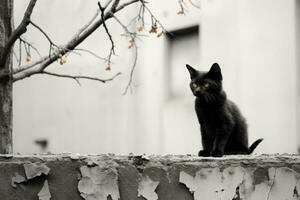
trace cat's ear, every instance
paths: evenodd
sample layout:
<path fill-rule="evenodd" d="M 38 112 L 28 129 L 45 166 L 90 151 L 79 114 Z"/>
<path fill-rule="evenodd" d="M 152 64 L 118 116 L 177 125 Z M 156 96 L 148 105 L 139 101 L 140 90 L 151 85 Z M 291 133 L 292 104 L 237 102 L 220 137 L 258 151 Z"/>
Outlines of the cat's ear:
<path fill-rule="evenodd" d="M 222 79 L 222 75 L 220 67 L 218 63 L 214 63 L 211 67 L 208 73 L 209 77 L 213 78 L 213 79 L 221 81 Z"/>
<path fill-rule="evenodd" d="M 194 78 L 197 74 L 197 70 L 190 66 L 191 65 L 186 64 L 186 66 L 190 74 L 191 79 Z"/>

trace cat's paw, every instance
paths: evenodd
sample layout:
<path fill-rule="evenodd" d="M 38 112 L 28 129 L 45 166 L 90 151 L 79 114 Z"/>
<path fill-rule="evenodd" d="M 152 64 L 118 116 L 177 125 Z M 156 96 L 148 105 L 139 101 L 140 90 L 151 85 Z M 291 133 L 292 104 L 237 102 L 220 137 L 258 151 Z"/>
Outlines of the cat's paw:
<path fill-rule="evenodd" d="M 218 150 L 216 150 L 212 151 L 212 155 L 211 153 L 212 157 L 222 157 L 223 155 L 223 153 L 222 152 Z"/>
<path fill-rule="evenodd" d="M 206 150 L 201 150 L 198 152 L 198 156 L 203 157 L 209 157 L 210 156 L 210 152 Z"/>

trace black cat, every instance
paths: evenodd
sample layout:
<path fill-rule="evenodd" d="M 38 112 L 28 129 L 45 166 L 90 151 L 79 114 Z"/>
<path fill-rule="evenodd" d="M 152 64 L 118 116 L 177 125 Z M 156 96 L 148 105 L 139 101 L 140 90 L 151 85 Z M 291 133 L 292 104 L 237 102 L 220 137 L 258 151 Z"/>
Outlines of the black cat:
<path fill-rule="evenodd" d="M 203 150 L 199 151 L 198 156 L 207 156 L 220 157 L 224 155 L 237 154 L 251 154 L 257 146 L 263 139 L 257 139 L 248 149 L 248 141 L 247 126 L 244 118 L 241 114 L 238 108 L 232 101 L 228 100 L 225 93 L 222 88 L 222 77 L 221 70 L 218 64 L 214 63 L 208 72 L 201 72 L 188 65 L 186 65 L 191 77 L 190 87 L 193 93 L 196 97 L 195 104 L 195 109 L 201 129 Z"/>

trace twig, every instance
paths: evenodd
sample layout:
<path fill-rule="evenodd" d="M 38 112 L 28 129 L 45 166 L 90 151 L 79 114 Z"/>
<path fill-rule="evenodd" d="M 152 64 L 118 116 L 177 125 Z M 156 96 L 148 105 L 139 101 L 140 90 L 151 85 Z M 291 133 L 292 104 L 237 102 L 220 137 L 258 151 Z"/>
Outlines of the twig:
<path fill-rule="evenodd" d="M 140 1 L 142 5 L 147 11 L 150 15 L 151 16 L 151 20 L 153 20 L 152 23 L 152 27 L 154 24 L 155 28 L 157 24 L 158 23 L 160 27 L 163 31 L 164 33 L 168 33 L 168 32 L 161 23 L 155 16 L 151 11 L 146 5 L 144 0 L 140 0 Z"/>
<path fill-rule="evenodd" d="M 30 21 L 30 24 L 34 26 L 36 28 L 46 37 L 50 44 L 51 45 L 55 46 L 55 47 L 59 48 L 50 38 L 45 32 L 42 28 L 35 24 L 34 22 Z"/>
<path fill-rule="evenodd" d="M 32 68 L 35 67 L 35 66 L 40 64 L 48 59 L 48 56 L 46 56 L 44 57 L 39 60 L 26 65 L 24 65 L 14 69 L 13 72 L 13 74 L 16 74 Z"/>
<path fill-rule="evenodd" d="M 134 54 L 134 61 L 132 66 L 131 69 L 128 83 L 127 84 L 123 93 L 123 95 L 126 95 L 128 91 L 128 90 L 131 86 L 133 79 L 134 70 L 135 70 L 137 62 L 138 54 L 138 49 L 135 41 L 136 35 L 136 33 L 134 33 L 130 32 L 126 26 L 114 15 L 114 19 L 119 23 L 127 34 L 131 38 L 130 43 L 130 44 L 129 48 L 133 47 L 135 49 Z"/>
<path fill-rule="evenodd" d="M 72 51 L 81 51 L 86 52 L 101 60 L 103 60 L 107 62 L 109 60 L 107 58 L 101 57 L 99 56 L 95 53 L 90 50 L 86 49 L 76 48 Z"/>
<path fill-rule="evenodd" d="M 20 66 L 22 61 L 22 45 L 21 47 L 22 43 L 20 39 L 19 44 L 19 59 L 18 66 Z"/>
<path fill-rule="evenodd" d="M 185 15 L 187 11 L 186 5 L 184 1 L 185 0 L 178 0 L 178 1 L 180 8 L 180 10 L 176 13 L 179 15 Z"/>
<path fill-rule="evenodd" d="M 13 54 L 17 62 L 19 63 L 19 58 L 17 56 L 16 52 L 14 51 L 13 50 Z"/>
<path fill-rule="evenodd" d="M 201 7 L 197 5 L 191 0 L 189 0 L 189 3 L 193 6 L 199 9 L 201 8 Z"/>
<path fill-rule="evenodd" d="M 185 2 L 185 0 L 178 0 L 179 5 L 180 9 L 177 13 L 179 15 L 185 15 L 188 11 L 187 6 Z M 188 0 L 189 4 L 190 4 L 194 7 L 198 9 L 201 9 L 201 7 L 193 2 L 192 0 Z"/>
<path fill-rule="evenodd" d="M 30 18 L 37 0 L 30 0 L 29 4 L 28 5 L 23 18 L 21 22 L 18 26 L 13 32 L 9 38 L 7 43 L 4 48 L 2 55 L 0 55 L 0 67 L 2 68 L 5 64 L 9 56 L 8 56 L 11 51 L 11 49 L 16 40 L 24 33 L 25 33 L 27 29 L 26 28 L 30 22 Z"/>
<path fill-rule="evenodd" d="M 132 4 L 137 2 L 141 0 L 132 0 L 128 2 L 123 4 L 116 8 L 116 12 L 123 9 L 125 7 Z"/>
<path fill-rule="evenodd" d="M 81 33 L 76 33 L 71 39 L 71 40 L 64 45 L 65 49 L 57 49 L 57 51 L 52 52 L 50 57 L 46 58 L 46 60 L 42 60 L 42 59 L 36 62 L 37 63 L 41 63 L 36 66 L 27 66 L 27 70 L 24 66 L 21 72 L 14 73 L 13 78 L 14 83 L 16 81 L 21 80 L 35 74 L 42 73 L 43 70 L 52 63 L 60 57 L 60 55 L 63 55 L 68 52 L 75 49 L 83 41 L 94 32 L 97 28 L 103 24 L 103 22 L 102 18 L 97 20 L 93 23 L 94 24 L 89 25 L 86 30 L 85 30 Z M 119 3 L 119 0 L 116 0 L 105 14 L 104 16 L 104 20 L 108 20 L 108 19 L 112 18 L 113 14 L 120 11 L 121 10 L 125 7 L 127 7 L 123 5 L 130 5 L 125 3 L 120 5 L 118 10 L 116 9 Z M 135 1 L 131 1 L 131 3 L 139 2 L 136 0 Z M 1 78 L 1 73 L 0 76 Z"/>
<path fill-rule="evenodd" d="M 135 52 L 134 55 L 134 60 L 130 73 L 129 81 L 128 82 L 123 93 L 123 95 L 126 95 L 128 90 L 131 86 L 133 79 L 134 70 L 135 70 L 137 62 L 138 54 L 138 49 L 135 43 L 134 45 Z"/>
<path fill-rule="evenodd" d="M 19 40 L 33 49 L 34 49 L 37 54 L 41 57 L 42 57 L 40 53 L 36 47 L 35 46 L 34 47 L 32 43 L 28 42 L 25 38 L 21 37 L 20 36 Z"/>
<path fill-rule="evenodd" d="M 79 30 L 77 34 L 78 36 L 78 38 L 81 34 L 83 32 L 93 23 L 98 16 L 100 12 L 100 11 L 98 8 L 96 12 L 88 22 L 87 24 L 86 24 Z"/>
<path fill-rule="evenodd" d="M 53 46 L 57 48 L 60 53 L 58 54 L 60 58 L 68 52 L 71 50 L 67 48 L 64 48 L 66 47 L 56 45 L 50 38 L 43 29 L 31 21 L 30 20 L 30 24 L 31 24 L 36 28 L 46 37 L 50 44 L 49 51 L 49 57 L 51 57 L 51 53 L 52 49 L 54 52 L 55 48 L 54 50 Z"/>
<path fill-rule="evenodd" d="M 101 12 L 101 18 L 103 22 L 103 26 L 108 36 L 111 43 L 111 47 L 110 52 L 108 56 L 108 67 L 111 63 L 111 59 L 112 55 L 116 54 L 115 53 L 114 46 L 115 48 L 114 42 L 111 35 L 105 22 L 104 16 L 105 8 L 102 7 L 100 1 L 98 1 L 98 5 Z"/>
<path fill-rule="evenodd" d="M 119 72 L 110 78 L 104 79 L 97 78 L 95 77 L 84 76 L 78 75 L 80 76 L 75 75 L 71 75 L 59 74 L 46 71 L 40 72 L 43 74 L 64 78 L 70 78 L 76 80 L 78 83 L 78 79 L 85 79 L 90 80 L 99 81 L 103 83 L 107 83 L 106 82 L 114 80 L 117 76 L 121 75 L 121 72 Z"/>
<path fill-rule="evenodd" d="M 108 0 L 104 6 L 103 8 L 106 9 L 112 1 L 113 0 Z"/>
<path fill-rule="evenodd" d="M 136 39 L 135 38 L 137 34 L 134 32 L 130 32 L 127 27 L 128 26 L 125 26 L 114 14 L 113 17 L 119 24 L 124 30 L 128 36 L 129 35 L 132 39 Z"/>
<path fill-rule="evenodd" d="M 110 14 L 112 14 L 118 11 L 116 9 L 119 4 L 120 0 L 115 0 L 112 5 L 110 9 Z"/>

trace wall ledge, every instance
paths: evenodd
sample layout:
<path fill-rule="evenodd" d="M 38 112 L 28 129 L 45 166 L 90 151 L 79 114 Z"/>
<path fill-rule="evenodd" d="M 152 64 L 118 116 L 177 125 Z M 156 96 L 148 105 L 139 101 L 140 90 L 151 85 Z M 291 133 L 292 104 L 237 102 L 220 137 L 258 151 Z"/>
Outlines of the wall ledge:
<path fill-rule="evenodd" d="M 115 200 L 119 199 L 126 200 L 139 200 L 143 199 L 152 200 L 180 200 L 184 199 L 207 200 L 222 199 L 237 200 L 241 199 L 246 200 L 272 199 L 276 200 L 289 199 L 295 199 L 300 200 L 300 156 L 287 154 L 239 156 L 227 156 L 220 158 L 214 158 L 210 157 L 204 158 L 186 155 L 147 156 L 141 155 L 118 156 L 111 154 L 93 155 L 63 154 L 51 155 L 0 155 L 0 193 L 1 199 L 15 200 L 39 199 L 43 200 L 64 199 L 80 200 L 85 199 L 102 200 Z"/>

